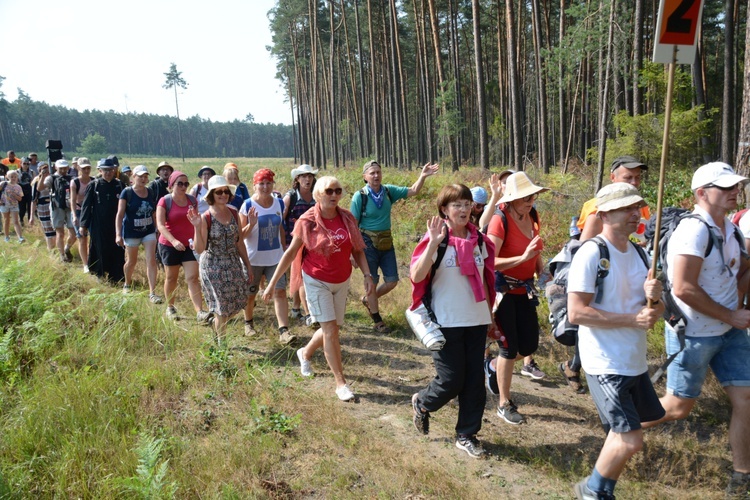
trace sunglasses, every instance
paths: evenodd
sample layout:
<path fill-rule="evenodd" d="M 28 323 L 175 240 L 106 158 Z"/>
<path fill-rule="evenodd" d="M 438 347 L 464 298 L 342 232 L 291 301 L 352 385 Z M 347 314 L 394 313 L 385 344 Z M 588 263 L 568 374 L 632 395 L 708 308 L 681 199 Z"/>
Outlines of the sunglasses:
<path fill-rule="evenodd" d="M 714 188 L 718 189 L 722 191 L 729 192 L 734 190 L 738 188 L 739 184 L 737 184 L 727 187 L 718 186 L 713 184 L 710 184 L 705 187 L 707 188 Z"/>
<path fill-rule="evenodd" d="M 185 188 L 189 187 L 190 183 L 186 181 L 186 182 L 181 181 L 177 181 L 176 183 L 175 181 L 175 185 L 179 187 L 185 187 Z"/>
<path fill-rule="evenodd" d="M 522 199 L 524 202 L 528 202 L 536 200 L 538 196 L 538 194 L 534 194 L 527 196 Z"/>
<path fill-rule="evenodd" d="M 329 188 L 325 189 L 325 191 L 326 195 L 331 196 L 335 194 L 337 195 L 341 195 L 343 191 L 344 190 L 340 187 L 336 188 Z"/>
<path fill-rule="evenodd" d="M 216 195 L 221 195 L 219 196 L 225 195 L 229 196 L 231 193 L 232 192 L 228 189 L 224 189 L 222 190 L 218 190 L 214 191 L 215 196 Z"/>

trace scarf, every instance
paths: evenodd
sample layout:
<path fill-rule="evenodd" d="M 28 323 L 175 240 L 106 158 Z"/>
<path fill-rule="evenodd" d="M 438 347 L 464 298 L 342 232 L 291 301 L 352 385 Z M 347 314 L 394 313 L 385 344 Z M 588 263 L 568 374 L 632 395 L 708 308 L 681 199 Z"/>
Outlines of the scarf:
<path fill-rule="evenodd" d="M 331 254 L 331 250 L 335 247 L 333 240 L 323 221 L 321 208 L 320 204 L 316 204 L 310 209 L 305 212 L 296 222 L 292 235 L 301 238 L 307 251 L 315 252 L 327 257 Z M 336 209 L 339 215 L 342 219 L 349 234 L 353 249 L 353 251 L 361 251 L 366 247 L 358 227 L 357 222 L 352 213 L 347 210 L 337 206 Z"/>
<path fill-rule="evenodd" d="M 367 187 L 369 196 L 378 209 L 382 208 L 384 200 L 385 188 L 381 185 L 380 192 L 376 194 L 369 185 Z"/>
<path fill-rule="evenodd" d="M 487 257 L 484 262 L 484 270 L 483 275 L 489 291 L 490 297 L 485 297 L 485 289 L 482 285 L 482 280 L 474 260 L 473 251 L 478 242 L 478 234 L 476 226 L 470 223 L 466 225 L 469 232 L 469 239 L 457 238 L 452 235 L 452 231 L 448 229 L 448 244 L 456 249 L 457 257 L 461 274 L 466 276 L 469 280 L 476 303 L 486 299 L 491 305 L 495 299 L 494 283 L 495 279 L 494 272 L 494 265 L 495 247 L 491 240 L 485 236 L 482 241 L 487 251 Z M 418 306 L 422 301 L 427 285 L 430 281 L 430 274 L 425 279 L 417 283 L 412 282 L 412 310 Z M 411 266 L 415 265 L 417 261 L 429 245 L 429 234 L 425 234 L 415 249 L 411 261 Z"/>

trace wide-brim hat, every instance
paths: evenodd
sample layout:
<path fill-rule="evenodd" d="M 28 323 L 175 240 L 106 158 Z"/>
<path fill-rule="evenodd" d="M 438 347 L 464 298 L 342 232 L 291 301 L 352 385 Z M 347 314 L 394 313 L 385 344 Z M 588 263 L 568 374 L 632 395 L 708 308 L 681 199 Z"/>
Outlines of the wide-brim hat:
<path fill-rule="evenodd" d="M 303 174 L 309 174 L 316 175 L 319 170 L 315 168 L 308 164 L 303 164 L 296 168 L 291 170 L 291 176 L 292 180 L 296 179 L 299 176 Z"/>
<path fill-rule="evenodd" d="M 156 168 L 157 175 L 161 169 L 165 167 L 169 168 L 170 170 L 174 171 L 174 169 L 167 161 L 163 161 L 159 163 L 157 169 Z"/>
<path fill-rule="evenodd" d="M 198 171 L 198 175 L 199 179 L 205 172 L 209 172 L 214 176 L 216 175 L 216 171 L 210 167 L 206 166 L 204 166 Z"/>
<path fill-rule="evenodd" d="M 691 185 L 691 190 L 693 190 L 710 185 L 727 188 L 740 183 L 744 184 L 748 182 L 749 178 L 736 174 L 731 166 L 723 162 L 712 162 L 698 168 L 693 175 Z"/>
<path fill-rule="evenodd" d="M 207 189 L 207 193 L 203 197 L 204 200 L 208 200 L 208 196 L 216 189 L 220 188 L 225 187 L 229 188 L 233 196 L 236 191 L 236 186 L 229 183 L 225 177 L 219 175 L 215 175 L 209 179 Z"/>
<path fill-rule="evenodd" d="M 596 195 L 596 207 L 598 212 L 607 212 L 631 206 L 635 204 L 643 205 L 644 201 L 637 188 L 628 183 L 621 182 L 617 182 L 608 185 L 600 189 Z"/>
<path fill-rule="evenodd" d="M 508 177 L 505 184 L 505 195 L 498 201 L 502 203 L 506 203 L 521 199 L 531 195 L 548 191 L 548 188 L 535 185 L 524 172 L 516 172 Z"/>
<path fill-rule="evenodd" d="M 111 159 L 107 158 L 108 159 L 100 159 L 97 165 L 98 170 L 99 169 L 113 169 L 116 167 Z"/>

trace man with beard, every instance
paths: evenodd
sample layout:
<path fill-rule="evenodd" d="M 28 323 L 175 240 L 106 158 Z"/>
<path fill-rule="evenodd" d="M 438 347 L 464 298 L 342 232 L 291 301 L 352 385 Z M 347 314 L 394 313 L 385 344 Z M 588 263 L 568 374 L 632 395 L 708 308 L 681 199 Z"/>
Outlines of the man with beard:
<path fill-rule="evenodd" d="M 118 208 L 119 196 L 124 187 L 123 183 L 115 177 L 115 165 L 110 158 L 100 160 L 97 167 L 101 176 L 91 181 L 87 187 L 81 209 L 80 224 L 80 232 L 84 236 L 91 232 L 88 265 L 90 272 L 100 277 L 107 275 L 110 282 L 117 283 L 124 279 L 124 249 L 116 245 L 115 221 Z"/>

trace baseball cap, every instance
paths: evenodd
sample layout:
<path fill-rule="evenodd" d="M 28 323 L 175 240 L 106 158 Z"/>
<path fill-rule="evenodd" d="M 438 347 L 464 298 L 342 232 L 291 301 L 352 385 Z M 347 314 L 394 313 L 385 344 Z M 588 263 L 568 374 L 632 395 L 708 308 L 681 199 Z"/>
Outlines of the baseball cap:
<path fill-rule="evenodd" d="M 362 172 L 364 175 L 368 170 L 368 169 L 374 166 L 376 166 L 380 167 L 380 165 L 377 160 L 370 160 L 364 164 Z"/>
<path fill-rule="evenodd" d="M 475 203 L 482 204 L 486 204 L 488 196 L 487 191 L 483 188 L 479 186 L 476 186 L 471 189 L 472 198 Z"/>
<path fill-rule="evenodd" d="M 132 170 L 129 165 L 125 165 L 119 170 L 123 173 L 128 173 L 132 171 Z"/>
<path fill-rule="evenodd" d="M 86 157 L 80 157 L 78 160 L 78 164 L 79 168 L 90 167 L 91 167 L 91 164 L 88 158 Z"/>
<path fill-rule="evenodd" d="M 606 212 L 630 206 L 639 203 L 643 205 L 644 201 L 637 188 L 627 183 L 621 182 L 617 182 L 608 185 L 600 189 L 596 196 L 596 207 L 599 212 Z"/>
<path fill-rule="evenodd" d="M 133 170 L 133 175 L 137 176 L 148 175 L 149 175 L 149 173 L 148 168 L 144 165 L 137 165 Z"/>
<path fill-rule="evenodd" d="M 714 185 L 720 187 L 730 187 L 739 183 L 746 184 L 750 179 L 736 174 L 732 167 L 726 163 L 722 162 L 712 162 L 698 168 L 693 175 L 691 185 L 691 190 L 693 190 L 710 185 Z"/>
<path fill-rule="evenodd" d="M 67 168 L 69 167 L 69 163 L 65 160 L 64 159 L 60 159 L 55 162 L 55 167 L 56 169 L 63 168 Z"/>
<path fill-rule="evenodd" d="M 611 173 L 619 167 L 624 167 L 630 169 L 636 168 L 640 168 L 644 170 L 648 169 L 647 165 L 639 161 L 632 156 L 622 156 L 615 158 L 611 165 Z"/>

